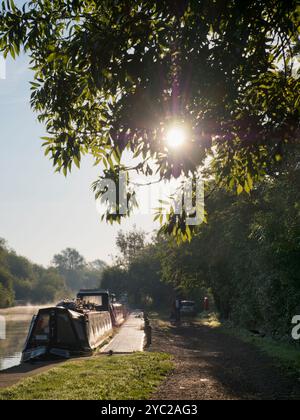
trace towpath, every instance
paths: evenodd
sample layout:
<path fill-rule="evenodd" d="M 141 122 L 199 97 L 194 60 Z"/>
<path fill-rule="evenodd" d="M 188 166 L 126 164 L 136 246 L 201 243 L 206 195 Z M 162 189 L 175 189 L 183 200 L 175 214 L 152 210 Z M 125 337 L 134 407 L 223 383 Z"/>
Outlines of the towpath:
<path fill-rule="evenodd" d="M 102 349 L 100 353 L 109 353 L 111 352 L 115 354 L 126 354 L 141 351 L 143 351 L 144 345 L 144 324 L 143 313 L 139 311 L 136 311 L 131 313 L 125 322 L 122 326 L 119 331 L 109 343 L 109 344 Z"/>
<path fill-rule="evenodd" d="M 171 353 L 175 364 L 174 370 L 159 388 L 152 398 L 159 400 L 291 400 L 289 399 L 300 400 L 300 380 L 299 375 L 288 375 L 286 371 L 280 368 L 277 361 L 271 358 L 252 344 L 244 343 L 239 339 L 211 328 L 193 323 L 176 327 L 161 325 L 153 320 L 153 343 L 151 347 L 151 351 Z"/>

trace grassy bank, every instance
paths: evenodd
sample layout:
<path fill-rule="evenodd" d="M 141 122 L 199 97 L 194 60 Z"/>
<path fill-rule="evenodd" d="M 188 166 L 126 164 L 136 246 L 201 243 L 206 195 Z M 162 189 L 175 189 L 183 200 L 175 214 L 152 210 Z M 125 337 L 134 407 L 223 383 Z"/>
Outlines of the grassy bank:
<path fill-rule="evenodd" d="M 257 336 L 244 329 L 238 328 L 227 322 L 221 322 L 216 314 L 211 314 L 205 315 L 199 318 L 199 323 L 200 323 L 211 328 L 217 328 L 221 333 L 233 335 L 244 342 L 249 343 L 254 345 L 274 359 L 280 366 L 290 373 L 294 375 L 295 373 L 300 374 L 300 347 L 285 341 L 276 341 L 269 337 L 265 337 Z"/>
<path fill-rule="evenodd" d="M 140 400 L 148 398 L 173 367 L 170 356 L 158 353 L 138 353 L 128 356 L 104 356 L 76 361 L 70 361 L 39 375 L 26 379 L 14 386 L 0 391 L 0 399 L 5 400 L 115 400 Z"/>

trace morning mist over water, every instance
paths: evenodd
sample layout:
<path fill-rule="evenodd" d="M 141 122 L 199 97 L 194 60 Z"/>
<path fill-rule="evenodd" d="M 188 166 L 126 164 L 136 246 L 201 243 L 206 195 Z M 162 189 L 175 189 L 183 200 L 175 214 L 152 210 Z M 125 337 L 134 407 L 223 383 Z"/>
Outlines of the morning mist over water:
<path fill-rule="evenodd" d="M 28 305 L 26 306 L 21 306 L 0 310 L 0 316 L 4 316 L 6 323 L 6 337 L 4 340 L 0 340 L 0 371 L 16 366 L 20 363 L 21 355 L 25 342 L 33 315 L 37 313 L 40 306 Z"/>

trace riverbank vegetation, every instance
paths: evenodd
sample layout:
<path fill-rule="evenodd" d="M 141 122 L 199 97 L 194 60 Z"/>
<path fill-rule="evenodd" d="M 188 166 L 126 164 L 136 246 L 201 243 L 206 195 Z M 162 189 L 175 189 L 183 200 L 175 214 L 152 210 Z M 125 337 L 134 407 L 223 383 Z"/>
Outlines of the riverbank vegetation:
<path fill-rule="evenodd" d="M 16 302 L 24 304 L 30 303 L 35 304 L 42 304 L 52 302 L 65 297 L 72 296 L 82 287 L 97 287 L 101 280 L 103 270 L 107 265 L 100 260 L 92 263 L 87 263 L 81 255 L 75 249 L 68 249 L 59 254 L 54 257 L 52 264 L 49 268 L 45 268 L 39 265 L 35 264 L 11 250 L 3 239 L 0 239 L 0 308 L 10 307 Z"/>
<path fill-rule="evenodd" d="M 196 283 L 211 290 L 217 310 L 223 319 L 228 319 L 240 326 L 265 332 L 274 337 L 290 336 L 292 318 L 300 312 L 300 255 L 300 195 L 299 191 L 300 171 L 294 167 L 285 173 L 267 179 L 258 186 L 252 194 L 238 197 L 223 190 L 214 190 L 206 201 L 209 217 L 208 224 L 202 226 L 190 243 L 179 246 L 172 244 L 161 246 L 162 278 L 176 288 L 191 287 Z"/>
<path fill-rule="evenodd" d="M 156 353 L 139 353 L 127 356 L 101 357 L 97 356 L 88 360 L 70 361 L 39 375 L 25 379 L 16 385 L 7 389 L 0 390 L 0 399 L 5 400 L 143 400 L 148 399 L 160 383 L 172 369 L 173 365 L 169 355 Z"/>
<path fill-rule="evenodd" d="M 257 185 L 251 194 L 243 194 L 239 196 L 218 187 L 212 182 L 207 183 L 206 209 L 208 213 L 208 222 L 198 227 L 190 242 L 178 244 L 164 235 L 158 235 L 145 246 L 141 247 L 128 264 L 118 260 L 115 266 L 104 272 L 105 285 L 122 285 L 122 290 L 129 293 L 134 302 L 134 293 L 147 306 L 153 305 L 170 312 L 172 300 L 176 294 L 184 298 L 196 300 L 199 309 L 202 309 L 201 302 L 205 295 L 210 296 L 216 310 L 222 319 L 229 320 L 236 326 L 250 330 L 255 330 L 277 339 L 291 340 L 292 318 L 300 312 L 300 191 L 299 148 L 295 148 L 290 153 L 288 162 L 281 165 L 280 172 L 268 176 Z"/>

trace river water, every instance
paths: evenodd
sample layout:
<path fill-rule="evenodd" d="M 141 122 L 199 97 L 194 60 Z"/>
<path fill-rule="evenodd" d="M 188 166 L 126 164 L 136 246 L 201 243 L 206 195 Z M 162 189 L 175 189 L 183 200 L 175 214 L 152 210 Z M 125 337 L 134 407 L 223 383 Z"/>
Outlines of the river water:
<path fill-rule="evenodd" d="M 27 306 L 23 307 L 16 307 L 3 310 L 0 310 L 0 316 L 4 317 L 6 326 L 6 339 L 0 339 L 0 371 L 20 364 L 21 354 L 27 335 L 32 318 L 37 312 L 40 307 L 34 306 Z"/>

